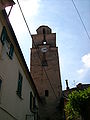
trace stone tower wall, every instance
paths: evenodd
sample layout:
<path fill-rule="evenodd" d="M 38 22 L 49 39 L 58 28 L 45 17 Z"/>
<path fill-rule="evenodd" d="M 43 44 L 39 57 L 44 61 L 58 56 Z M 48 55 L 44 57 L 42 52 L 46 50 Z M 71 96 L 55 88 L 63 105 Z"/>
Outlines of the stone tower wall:
<path fill-rule="evenodd" d="M 45 117 L 45 120 L 49 118 L 56 112 L 56 108 L 60 99 L 62 91 L 61 82 L 60 69 L 59 64 L 58 47 L 56 47 L 56 34 L 54 33 L 52 33 L 51 29 L 47 26 L 40 26 L 37 30 L 37 34 L 32 35 L 32 42 L 31 55 L 31 59 L 30 68 L 31 74 L 37 89 L 43 103 L 43 104 L 40 105 L 40 107 L 41 119 L 44 120 Z M 45 62 L 44 63 L 44 64 L 41 63 Z"/>

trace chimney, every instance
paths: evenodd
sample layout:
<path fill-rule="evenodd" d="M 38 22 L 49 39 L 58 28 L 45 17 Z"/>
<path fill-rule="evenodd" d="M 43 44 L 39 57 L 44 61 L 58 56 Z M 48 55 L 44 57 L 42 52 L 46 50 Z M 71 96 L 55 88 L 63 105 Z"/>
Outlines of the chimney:
<path fill-rule="evenodd" d="M 66 81 L 66 90 L 70 89 L 69 88 L 68 84 L 68 80 L 64 80 Z"/>

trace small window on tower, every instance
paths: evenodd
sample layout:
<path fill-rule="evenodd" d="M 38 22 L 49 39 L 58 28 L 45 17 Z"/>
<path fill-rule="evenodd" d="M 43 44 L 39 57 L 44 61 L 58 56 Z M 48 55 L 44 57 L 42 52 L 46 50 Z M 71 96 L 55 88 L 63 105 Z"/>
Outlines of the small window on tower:
<path fill-rule="evenodd" d="M 45 28 L 43 28 L 43 34 L 45 34 Z"/>
<path fill-rule="evenodd" d="M 42 62 L 42 66 L 48 66 L 47 61 L 45 60 L 43 61 Z"/>
<path fill-rule="evenodd" d="M 49 95 L 49 91 L 47 90 L 45 90 L 45 96 L 48 97 Z"/>

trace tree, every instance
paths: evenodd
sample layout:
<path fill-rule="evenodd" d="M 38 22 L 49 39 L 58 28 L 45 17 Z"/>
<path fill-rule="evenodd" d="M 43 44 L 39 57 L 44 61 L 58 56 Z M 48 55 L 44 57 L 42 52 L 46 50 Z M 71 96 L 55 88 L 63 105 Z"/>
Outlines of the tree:
<path fill-rule="evenodd" d="M 78 120 L 80 117 L 81 115 L 84 120 L 89 120 L 88 117 L 89 117 L 88 112 L 88 111 L 90 108 L 90 107 L 88 107 L 90 104 L 90 86 L 89 88 L 84 90 L 74 91 L 70 94 L 68 96 L 68 101 L 65 107 L 65 112 L 68 120 L 76 120 L 77 119 Z"/>

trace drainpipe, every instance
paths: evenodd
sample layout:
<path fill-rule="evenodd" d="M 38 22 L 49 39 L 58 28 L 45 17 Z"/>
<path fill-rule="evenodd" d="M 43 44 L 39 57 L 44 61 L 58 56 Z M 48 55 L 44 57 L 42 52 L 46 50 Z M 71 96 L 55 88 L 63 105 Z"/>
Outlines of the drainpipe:
<path fill-rule="evenodd" d="M 35 104 L 35 96 L 34 98 L 31 91 L 30 93 L 30 110 L 34 115 L 34 120 L 35 120 L 35 114 L 38 114 L 38 108 Z M 33 99 L 33 108 L 32 105 L 32 97 Z"/>

